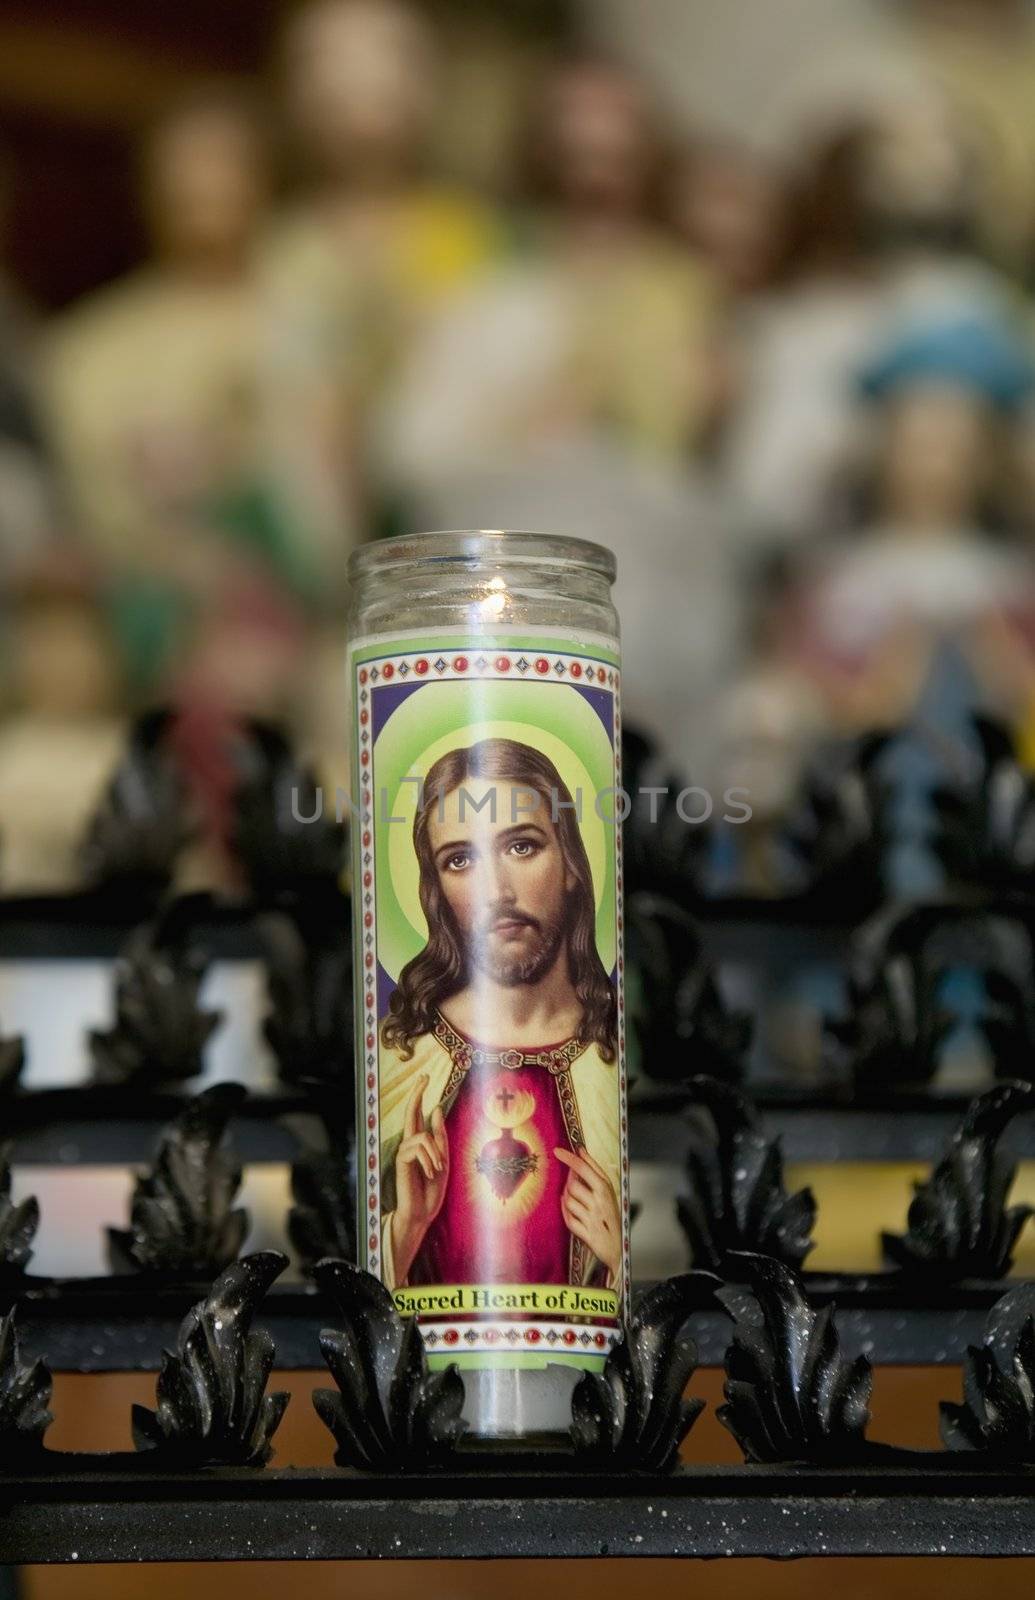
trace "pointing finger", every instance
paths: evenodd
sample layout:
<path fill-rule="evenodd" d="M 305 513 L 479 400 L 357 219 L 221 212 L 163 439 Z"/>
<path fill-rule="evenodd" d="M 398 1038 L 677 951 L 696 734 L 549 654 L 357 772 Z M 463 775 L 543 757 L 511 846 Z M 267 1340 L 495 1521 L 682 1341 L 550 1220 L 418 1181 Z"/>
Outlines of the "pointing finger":
<path fill-rule="evenodd" d="M 429 1182 L 435 1178 L 437 1171 L 437 1158 L 433 1158 L 426 1141 L 426 1135 L 418 1134 L 403 1142 L 399 1148 L 399 1160 L 408 1165 L 418 1165 Z"/>
<path fill-rule="evenodd" d="M 431 1171 L 428 1176 L 440 1176 L 446 1169 L 446 1164 L 432 1136 L 427 1131 L 413 1136 L 404 1142 L 400 1148 L 408 1152 L 419 1149 L 431 1164 Z"/>
<path fill-rule="evenodd" d="M 569 1168 L 571 1173 L 592 1190 L 599 1181 L 597 1171 L 580 1155 L 566 1150 L 561 1147 L 556 1147 L 553 1152 L 556 1158 Z"/>
<path fill-rule="evenodd" d="M 422 1098 L 429 1081 L 428 1077 L 422 1074 L 418 1077 L 406 1106 L 404 1125 L 404 1138 L 423 1131 L 424 1126 L 422 1110 Z"/>
<path fill-rule="evenodd" d="M 605 1181 L 610 1182 L 606 1173 L 602 1166 L 598 1163 L 585 1146 L 579 1147 L 579 1154 L 590 1167 L 595 1172 Z"/>
<path fill-rule="evenodd" d="M 441 1159 L 444 1169 L 448 1167 L 449 1157 L 449 1140 L 441 1105 L 437 1105 L 432 1111 L 429 1123 L 430 1132 Z"/>

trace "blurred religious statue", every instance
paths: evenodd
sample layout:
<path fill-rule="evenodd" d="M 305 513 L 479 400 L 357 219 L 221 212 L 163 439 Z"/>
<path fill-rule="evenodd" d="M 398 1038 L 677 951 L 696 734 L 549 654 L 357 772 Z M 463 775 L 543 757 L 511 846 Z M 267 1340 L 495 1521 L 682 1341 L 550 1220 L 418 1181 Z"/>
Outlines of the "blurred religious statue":
<path fill-rule="evenodd" d="M 809 750 L 824 738 L 884 732 L 891 736 L 879 759 L 889 807 L 888 888 L 906 895 L 933 893 L 941 884 L 941 868 L 931 848 L 933 791 L 964 767 L 974 747 L 973 716 L 984 711 L 1021 727 L 1035 706 L 1035 573 L 1013 507 L 1011 459 L 1021 447 L 1017 421 L 1035 388 L 1035 369 L 1024 323 L 966 299 L 953 311 L 936 305 L 893 318 L 857 374 L 856 404 L 868 403 L 871 447 L 855 490 L 856 527 L 775 561 L 756 610 L 751 664 L 716 701 L 726 764 L 722 781 L 742 785 L 752 794 L 752 826 L 734 831 L 732 864 L 738 889 L 769 893 L 786 886 L 787 859 L 777 830 L 796 793 Z"/>
<path fill-rule="evenodd" d="M 254 241 L 264 212 L 267 182 L 264 144 L 251 104 L 221 90 L 199 93 L 172 108 L 155 124 L 141 151 L 141 192 L 154 253 L 148 264 L 59 317 L 47 342 L 45 394 L 54 438 L 82 536 L 110 572 L 121 600 L 117 611 L 137 683 L 146 689 L 172 664 L 192 606 L 209 590 L 223 563 L 248 554 L 296 592 L 314 587 L 309 554 L 269 484 L 265 434 L 262 309 Z"/>
<path fill-rule="evenodd" d="M 447 308 L 418 345 L 382 420 L 385 465 L 411 492 L 489 460 L 595 436 L 656 458 L 679 459 L 692 447 L 706 421 L 710 405 L 715 296 L 712 278 L 691 253 L 658 225 L 662 145 L 647 102 L 637 83 L 618 67 L 586 59 L 558 65 L 546 79 L 528 126 L 528 190 L 534 202 L 522 255 Z"/>
<path fill-rule="evenodd" d="M 82 834 L 120 756 L 124 730 L 120 714 L 121 671 L 96 574 L 73 552 L 56 548 L 22 569 L 7 596 L 13 602 L 2 642 L 8 702 L 0 726 L 0 880 L 6 893 L 66 891 L 77 884 L 76 854 Z"/>
<path fill-rule="evenodd" d="M 1009 303 L 1010 288 L 978 252 L 974 154 L 940 97 L 932 93 L 886 109 L 866 123 L 846 128 L 808 157 L 792 195 L 783 273 L 741 307 L 737 323 L 736 400 L 722 443 L 722 471 L 756 545 L 773 549 L 800 544 L 825 533 L 839 521 L 838 486 L 857 452 L 861 426 L 854 379 L 891 318 L 944 306 L 980 317 Z"/>
<path fill-rule="evenodd" d="M 1035 574 L 1025 550 L 1009 540 L 1004 524 L 1013 423 L 1035 388 L 1035 370 L 1024 324 L 996 316 L 917 314 L 893 330 L 860 374 L 860 391 L 876 409 L 876 459 L 869 487 L 869 524 L 822 557 L 787 609 L 787 650 L 820 689 L 834 722 L 847 729 L 897 726 L 913 718 L 947 738 L 963 736 L 971 710 L 986 709 L 1016 721 L 1035 697 Z"/>
<path fill-rule="evenodd" d="M 754 149 L 748 141 L 699 137 L 675 158 L 667 186 L 667 208 L 673 226 L 699 256 L 709 264 L 730 296 L 747 302 L 770 287 L 786 267 L 791 189 L 791 173 L 772 156 Z"/>
<path fill-rule="evenodd" d="M 504 248 L 505 235 L 494 206 L 431 171 L 428 156 L 439 99 L 439 67 L 434 36 L 423 14 L 404 0 L 311 0 L 291 17 L 282 42 L 281 67 L 286 116 L 300 168 L 302 195 L 274 227 L 264 259 L 271 304 L 275 388 L 279 397 L 277 436 L 309 501 L 329 531 L 349 512 L 342 508 L 342 483 L 362 458 L 365 414 L 428 315 L 447 295 L 479 274 Z"/>

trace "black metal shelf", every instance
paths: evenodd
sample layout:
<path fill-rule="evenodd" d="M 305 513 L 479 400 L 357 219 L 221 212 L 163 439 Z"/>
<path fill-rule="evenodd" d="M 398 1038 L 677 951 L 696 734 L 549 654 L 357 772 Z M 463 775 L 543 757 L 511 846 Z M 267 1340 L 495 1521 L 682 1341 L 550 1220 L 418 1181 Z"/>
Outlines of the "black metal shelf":
<path fill-rule="evenodd" d="M 372 1478 L 331 1469 L 209 1469 L 191 1473 L 157 1472 L 123 1457 L 84 1471 L 57 1457 L 47 1475 L 0 1476 L 0 1561 L 9 1563 L 601 1557 L 1035 1556 L 1034 1476 L 968 1466 L 961 1458 L 901 1468 L 841 1470 L 754 1467 L 686 1468 L 665 1479 L 493 1470 L 426 1478 Z"/>
<path fill-rule="evenodd" d="M 45 1357 L 52 1370 L 91 1373 L 158 1370 L 164 1349 L 175 1346 L 177 1330 L 186 1312 L 208 1291 L 205 1283 L 177 1285 L 127 1277 L 53 1281 L 28 1276 L 21 1285 L 9 1279 L 0 1285 L 0 1310 L 17 1301 L 19 1331 L 27 1354 Z M 1021 1280 L 1010 1279 L 991 1284 L 966 1284 L 940 1290 L 890 1275 L 833 1275 L 803 1274 L 810 1303 L 818 1308 L 834 1300 L 842 1343 L 880 1365 L 959 1365 L 969 1344 L 979 1343 L 988 1311 L 1004 1291 Z M 317 1336 L 322 1328 L 336 1325 L 336 1313 L 312 1284 L 275 1284 L 266 1297 L 258 1320 L 274 1337 L 278 1370 L 315 1370 L 323 1367 Z M 702 1366 L 721 1366 L 731 1336 L 729 1319 L 717 1312 L 696 1312 L 691 1325 Z"/>
<path fill-rule="evenodd" d="M 19 1166 L 48 1165 L 125 1164 L 135 1166 L 146 1164 L 160 1131 L 182 1111 L 201 1086 L 197 1081 L 187 1081 L 180 1091 L 144 1091 L 128 1086 L 84 1086 L 18 1091 L 0 1105 L 0 1123 L 4 1138 L 14 1140 L 14 1163 Z M 246 1163 L 281 1162 L 297 1159 L 302 1143 L 296 1132 L 302 1120 L 318 1118 L 321 1102 L 313 1097 L 283 1088 L 264 1092 L 251 1089 L 234 1114 L 234 1145 Z M 339 1093 L 338 1103 L 347 1103 Z"/>
<path fill-rule="evenodd" d="M 23 1091 L 9 1098 L 0 1110 L 3 1137 L 15 1139 L 15 1165 L 142 1164 L 161 1130 L 199 1088 L 196 1082 L 185 1084 L 182 1093 L 145 1094 L 87 1086 Z M 880 1103 L 788 1102 L 784 1096 L 772 1097 L 763 1088 L 752 1092 L 767 1133 L 781 1135 L 785 1158 L 790 1161 L 930 1161 L 936 1158 L 969 1101 L 965 1095 L 919 1103 L 917 1097 L 887 1098 Z M 318 1115 L 319 1103 L 302 1094 L 276 1090 L 251 1092 L 235 1116 L 234 1144 L 245 1162 L 272 1162 L 296 1159 L 300 1145 L 287 1120 Z M 685 1156 L 686 1132 L 680 1112 L 689 1104 L 687 1094 L 666 1090 L 638 1096 L 629 1112 L 632 1159 L 647 1163 L 681 1163 Z M 1018 1158 L 1035 1158 L 1035 1119 L 1019 1118 L 1003 1142 Z"/>
<path fill-rule="evenodd" d="M 749 1086 L 767 1134 L 780 1134 L 787 1161 L 929 1161 L 936 1158 L 972 1097 L 970 1092 L 939 1096 L 908 1092 L 842 1098 L 803 1091 L 796 1093 L 762 1084 Z M 199 1089 L 198 1081 L 188 1081 L 177 1091 L 160 1092 L 87 1085 L 18 1091 L 0 1104 L 3 1137 L 15 1140 L 15 1165 L 107 1163 L 139 1164 L 147 1160 L 155 1137 Z M 286 1120 L 320 1115 L 321 1100 L 285 1087 L 251 1091 L 235 1115 L 235 1143 L 244 1161 L 282 1161 L 296 1158 L 300 1144 Z M 687 1134 L 681 1114 L 691 1102 L 685 1089 L 640 1083 L 630 1102 L 630 1138 L 632 1158 L 646 1163 L 683 1161 Z M 1020 1158 L 1035 1158 L 1035 1118 L 1018 1118 L 1004 1139 L 1004 1147 Z"/>
<path fill-rule="evenodd" d="M 963 1092 L 939 1094 L 917 1091 L 856 1093 L 851 1097 L 782 1087 L 764 1083 L 745 1085 L 760 1113 L 765 1133 L 780 1136 L 786 1161 L 928 1162 L 937 1158 L 980 1085 Z M 634 1161 L 681 1163 L 686 1151 L 686 1129 L 682 1114 L 691 1102 L 687 1090 L 639 1083 L 630 1099 L 630 1148 Z M 1035 1158 L 1035 1117 L 1018 1117 L 1003 1139 L 1003 1146 L 1018 1158 Z"/>
<path fill-rule="evenodd" d="M 100 891 L 86 890 L 66 895 L 13 897 L 0 895 L 0 959 L 44 961 L 76 959 L 111 960 L 120 953 L 128 936 L 142 922 L 161 913 L 162 900 L 108 888 Z M 248 959 L 260 953 L 253 926 L 257 903 L 203 892 L 182 897 L 176 904 L 175 914 L 180 925 L 191 930 L 215 959 Z"/>

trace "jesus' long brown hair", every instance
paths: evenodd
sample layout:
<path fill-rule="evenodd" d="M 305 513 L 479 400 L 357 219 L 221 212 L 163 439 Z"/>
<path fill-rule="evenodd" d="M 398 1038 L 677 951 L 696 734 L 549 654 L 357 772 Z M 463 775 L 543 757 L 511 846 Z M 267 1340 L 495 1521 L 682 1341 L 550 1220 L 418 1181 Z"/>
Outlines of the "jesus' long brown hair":
<path fill-rule="evenodd" d="M 582 1010 L 579 1038 L 597 1044 L 604 1061 L 614 1061 L 617 1035 L 617 1000 L 596 946 L 594 899 L 591 871 L 569 793 L 553 763 L 539 751 L 515 740 L 494 738 L 448 752 L 429 769 L 414 824 L 413 839 L 419 866 L 419 894 L 430 935 L 425 946 L 403 969 L 390 1002 L 390 1015 L 382 1026 L 382 1042 L 410 1058 L 414 1040 L 434 1027 L 437 1007 L 463 986 L 469 975 L 459 928 L 440 884 L 428 834 L 431 817 L 445 797 L 467 780 L 482 778 L 512 782 L 537 793 L 550 810 L 565 865 L 575 882 L 568 893 L 565 923 L 570 977 Z"/>

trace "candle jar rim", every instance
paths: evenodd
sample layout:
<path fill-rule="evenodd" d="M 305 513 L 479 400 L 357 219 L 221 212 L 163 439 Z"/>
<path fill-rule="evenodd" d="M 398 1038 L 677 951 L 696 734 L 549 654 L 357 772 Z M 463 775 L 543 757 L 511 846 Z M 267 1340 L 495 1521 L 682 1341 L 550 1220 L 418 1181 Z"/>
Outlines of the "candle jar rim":
<path fill-rule="evenodd" d="M 526 530 L 472 529 L 464 530 L 437 530 L 403 535 L 364 544 L 351 553 L 348 566 L 350 580 L 421 565 L 470 566 L 482 563 L 501 565 L 549 562 L 571 564 L 597 573 L 613 584 L 616 573 L 616 557 L 607 547 L 582 538 Z"/>

